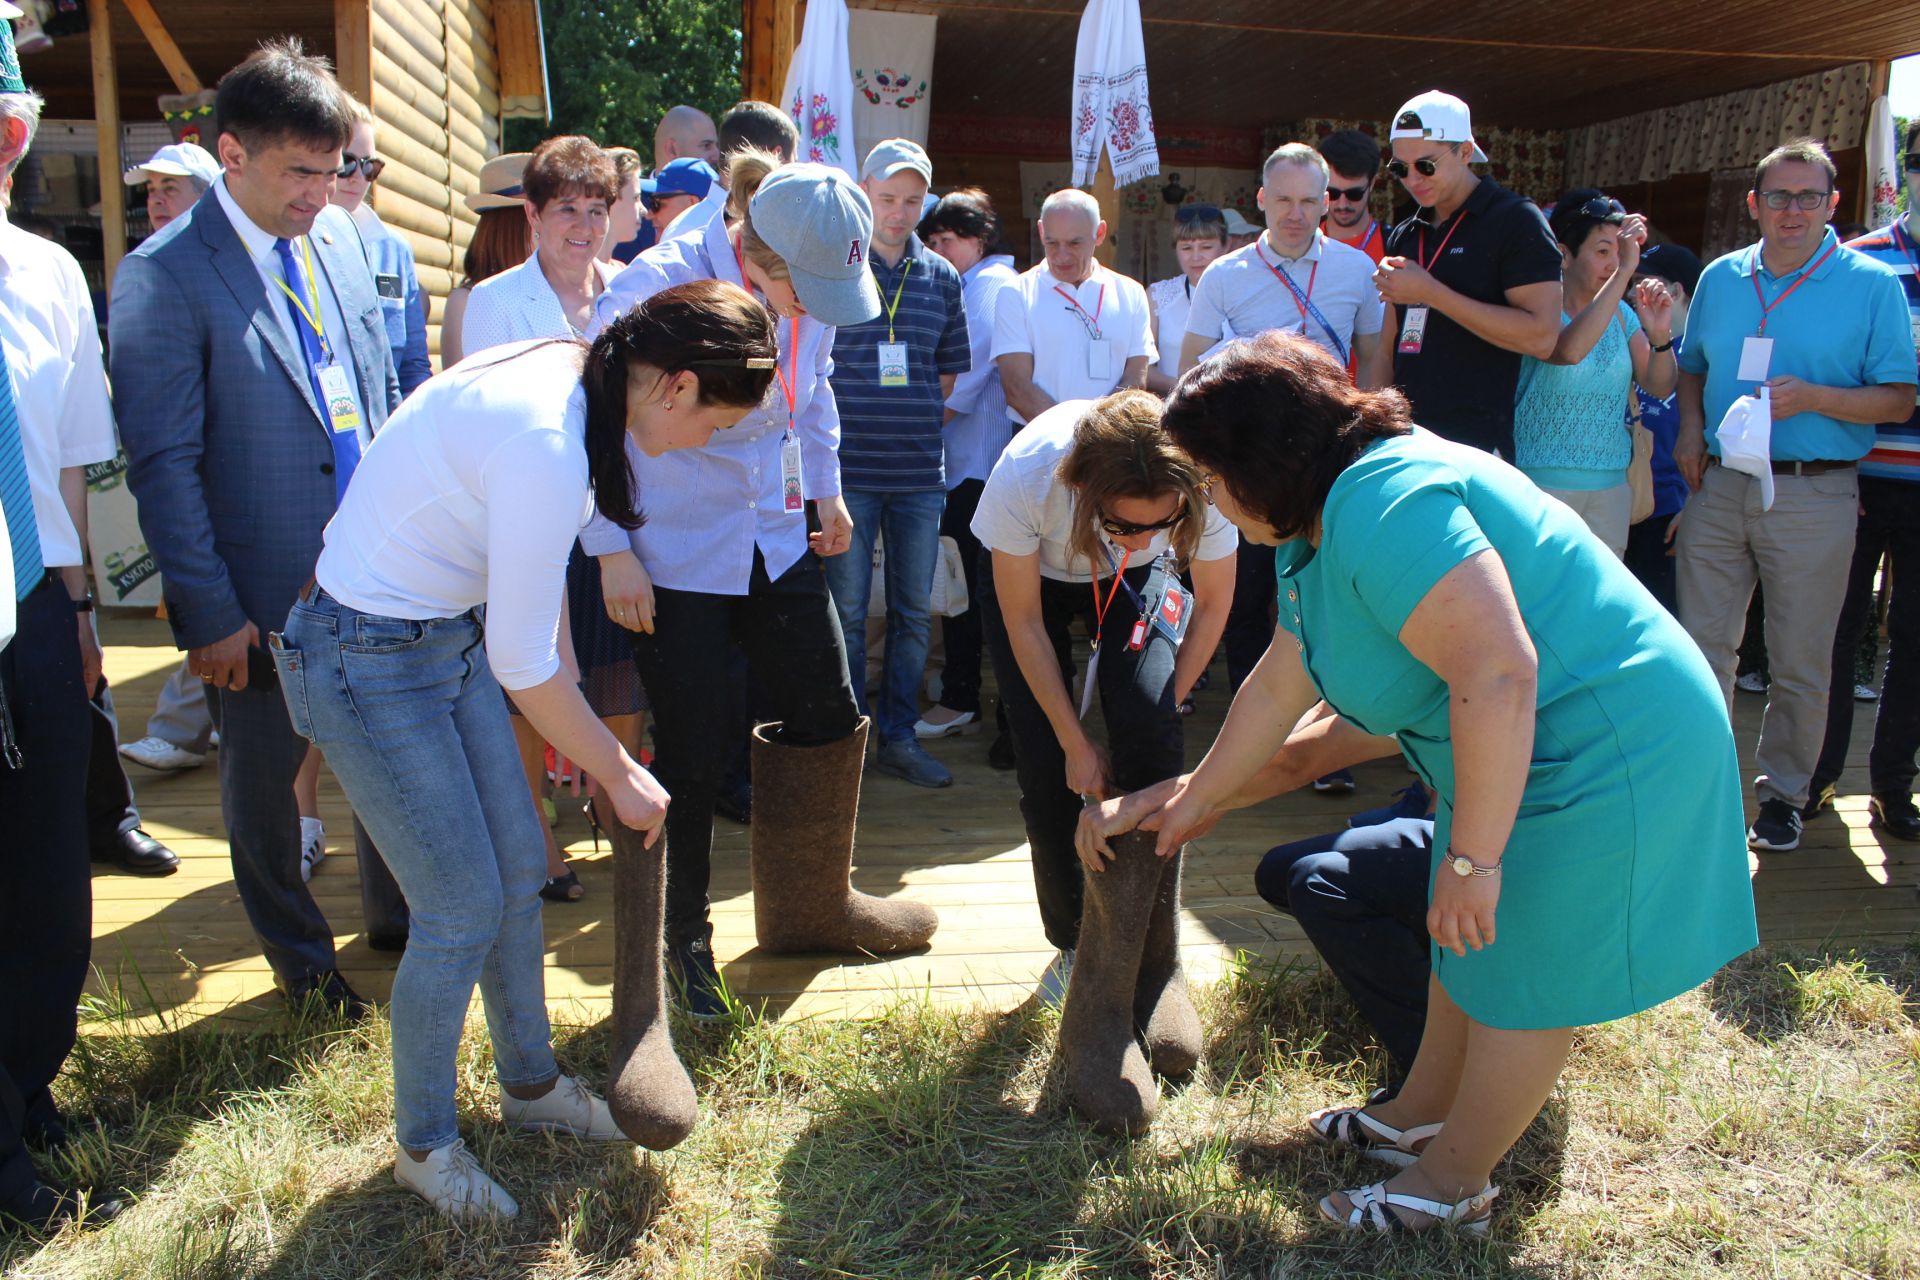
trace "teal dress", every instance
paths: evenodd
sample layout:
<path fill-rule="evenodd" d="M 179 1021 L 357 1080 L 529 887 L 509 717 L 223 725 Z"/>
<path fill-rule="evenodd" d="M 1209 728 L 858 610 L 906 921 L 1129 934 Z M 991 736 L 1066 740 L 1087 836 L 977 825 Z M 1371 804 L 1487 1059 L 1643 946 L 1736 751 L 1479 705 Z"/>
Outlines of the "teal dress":
<path fill-rule="evenodd" d="M 1374 445 L 1335 480 L 1324 506 L 1319 549 L 1298 538 L 1277 551 L 1281 626 L 1294 637 L 1313 683 L 1336 712 L 1372 734 L 1395 734 L 1414 766 L 1438 795 L 1434 874 L 1449 843 L 1456 783 L 1447 686 L 1397 639 L 1405 621 L 1439 580 L 1463 560 L 1490 547 L 1502 560 L 1538 656 L 1538 711 L 1528 781 L 1504 856 L 1495 945 L 1461 958 L 1434 947 L 1435 974 L 1458 1006 L 1485 1025 L 1516 1030 L 1589 1025 L 1634 1014 L 1697 986 L 1757 942 L 1736 748 L 1721 691 L 1692 639 L 1571 511 L 1545 498 L 1520 472 L 1490 455 L 1419 430 Z"/>

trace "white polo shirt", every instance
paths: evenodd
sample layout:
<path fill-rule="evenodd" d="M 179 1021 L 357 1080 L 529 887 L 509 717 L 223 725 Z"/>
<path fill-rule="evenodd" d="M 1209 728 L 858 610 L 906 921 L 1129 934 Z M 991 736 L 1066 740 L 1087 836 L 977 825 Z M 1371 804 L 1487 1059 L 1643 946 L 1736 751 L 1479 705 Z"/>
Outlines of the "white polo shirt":
<path fill-rule="evenodd" d="M 13 225 L 0 214 L 0 345 L 4 345 L 31 489 L 42 561 L 48 568 L 82 566 L 86 561 L 79 536 L 60 494 L 60 470 L 113 459 L 118 446 L 94 312 L 84 275 L 72 255 L 56 244 Z"/>
<path fill-rule="evenodd" d="M 1035 385 L 1057 401 L 1100 398 L 1117 389 L 1128 359 L 1145 356 L 1151 364 L 1157 357 L 1146 293 L 1139 283 L 1095 263 L 1086 280 L 1076 288 L 1060 282 L 1042 261 L 1001 290 L 996 300 L 991 357 L 1022 353 L 1033 355 Z M 1009 406 L 1009 415 L 1017 422 L 1027 421 Z"/>
<path fill-rule="evenodd" d="M 1265 235 L 1209 264 L 1193 292 L 1185 330 L 1213 342 L 1228 338 L 1244 338 L 1275 329 L 1301 333 L 1344 360 L 1351 355 L 1353 336 L 1380 333 L 1383 307 L 1372 281 L 1376 266 L 1366 253 L 1329 238 L 1316 229 L 1312 243 L 1298 259 L 1285 259 L 1272 248 Z M 1323 316 L 1339 338 L 1338 344 L 1274 271 L 1282 271 Z"/>

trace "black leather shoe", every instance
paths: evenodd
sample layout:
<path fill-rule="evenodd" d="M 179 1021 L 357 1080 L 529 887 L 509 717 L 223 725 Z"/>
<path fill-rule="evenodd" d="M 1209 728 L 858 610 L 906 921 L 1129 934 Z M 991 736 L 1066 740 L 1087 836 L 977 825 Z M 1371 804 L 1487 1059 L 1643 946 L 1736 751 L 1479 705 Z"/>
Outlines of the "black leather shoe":
<path fill-rule="evenodd" d="M 1909 794 L 1893 795 L 1874 795 L 1869 798 L 1870 826 L 1884 830 L 1895 838 L 1907 841 L 1920 841 L 1920 811 Z"/>
<path fill-rule="evenodd" d="M 283 986 L 283 992 L 291 1005 L 300 1006 L 312 1003 L 324 1006 L 329 1012 L 351 1022 L 357 1022 L 370 1015 L 373 1005 L 355 992 L 337 970 L 330 971 Z"/>
<path fill-rule="evenodd" d="M 1001 731 L 990 745 L 987 759 L 990 767 L 1001 772 L 1012 771 L 1017 767 L 1013 744 L 1009 734 Z"/>
<path fill-rule="evenodd" d="M 1811 820 L 1823 811 L 1832 809 L 1837 795 L 1836 785 L 1829 782 L 1825 783 L 1816 781 L 1810 785 L 1808 801 L 1801 811 L 1803 821 Z"/>
<path fill-rule="evenodd" d="M 20 1127 L 21 1134 L 29 1142 L 51 1151 L 65 1145 L 70 1139 L 69 1130 L 47 1090 L 43 1088 L 25 1106 Z"/>
<path fill-rule="evenodd" d="M 407 946 L 410 934 L 407 929 L 396 933 L 376 932 L 369 931 L 366 935 L 366 942 L 369 949 L 381 952 L 394 953 L 404 952 Z"/>
<path fill-rule="evenodd" d="M 122 1202 L 116 1199 L 89 1195 L 85 1197 L 75 1191 L 59 1191 L 35 1181 L 26 1192 L 0 1203 L 0 1226 L 15 1220 L 38 1232 L 52 1233 L 75 1221 L 86 1227 L 102 1226 L 113 1220 L 123 1208 Z"/>
<path fill-rule="evenodd" d="M 159 876 L 172 874 L 178 870 L 179 858 L 172 850 L 140 829 L 136 828 L 115 836 L 111 842 L 92 851 L 93 860 L 97 862 L 114 862 L 133 874 Z"/>

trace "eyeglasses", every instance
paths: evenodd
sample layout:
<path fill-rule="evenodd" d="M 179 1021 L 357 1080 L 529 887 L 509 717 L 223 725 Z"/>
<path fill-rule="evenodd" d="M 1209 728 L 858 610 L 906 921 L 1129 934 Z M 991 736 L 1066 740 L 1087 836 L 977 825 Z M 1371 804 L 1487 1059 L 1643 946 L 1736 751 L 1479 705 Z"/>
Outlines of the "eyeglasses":
<path fill-rule="evenodd" d="M 1109 535 L 1115 537 L 1130 537 L 1167 530 L 1177 526 L 1185 517 L 1186 513 L 1183 508 L 1161 521 L 1148 524 L 1138 524 L 1122 521 L 1103 514 L 1100 521 L 1102 529 Z"/>
<path fill-rule="evenodd" d="M 1437 172 L 1439 165 L 1437 157 L 1430 156 L 1419 158 L 1412 162 L 1412 170 L 1425 177 L 1433 177 Z M 1407 162 L 1397 159 L 1392 159 L 1386 163 L 1387 170 L 1394 178 L 1405 181 L 1409 174 L 1409 166 Z"/>
<path fill-rule="evenodd" d="M 1906 171 L 1920 171 L 1920 152 L 1911 152 L 1906 154 L 1904 163 Z"/>
<path fill-rule="evenodd" d="M 1327 193 L 1330 200 L 1342 200 L 1354 203 L 1360 203 L 1366 201 L 1371 189 L 1371 183 L 1352 187 L 1329 187 Z"/>
<path fill-rule="evenodd" d="M 351 179 L 357 170 L 370 182 L 378 179 L 384 169 L 386 162 L 376 156 L 356 157 L 350 154 L 343 154 L 343 162 L 336 175 L 340 179 Z"/>
<path fill-rule="evenodd" d="M 1826 205 L 1833 194 L 1832 190 L 1804 191 L 1771 190 L 1758 193 L 1760 198 L 1770 210 L 1782 211 L 1796 205 L 1802 211 L 1815 211 Z"/>
<path fill-rule="evenodd" d="M 1199 222 L 1224 222 L 1224 216 L 1216 206 L 1203 204 L 1185 205 L 1177 210 L 1175 216 L 1176 223 L 1184 224 Z"/>

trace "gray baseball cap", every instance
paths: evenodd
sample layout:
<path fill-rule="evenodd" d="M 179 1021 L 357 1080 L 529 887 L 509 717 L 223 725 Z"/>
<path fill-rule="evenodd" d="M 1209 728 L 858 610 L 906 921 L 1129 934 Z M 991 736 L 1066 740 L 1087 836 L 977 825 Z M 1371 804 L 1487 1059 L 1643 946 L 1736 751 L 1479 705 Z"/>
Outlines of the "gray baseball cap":
<path fill-rule="evenodd" d="M 862 169 L 862 180 L 877 178 L 884 180 L 903 170 L 918 173 L 930 186 L 933 180 L 931 162 L 925 150 L 911 139 L 893 138 L 879 142 L 869 151 Z"/>
<path fill-rule="evenodd" d="M 839 169 L 806 161 L 779 167 L 760 184 L 749 205 L 753 229 L 787 264 L 795 292 L 807 312 L 824 323 L 841 326 L 870 321 L 882 312 L 881 300 L 867 261 L 873 221 L 870 202 L 860 188 Z"/>

